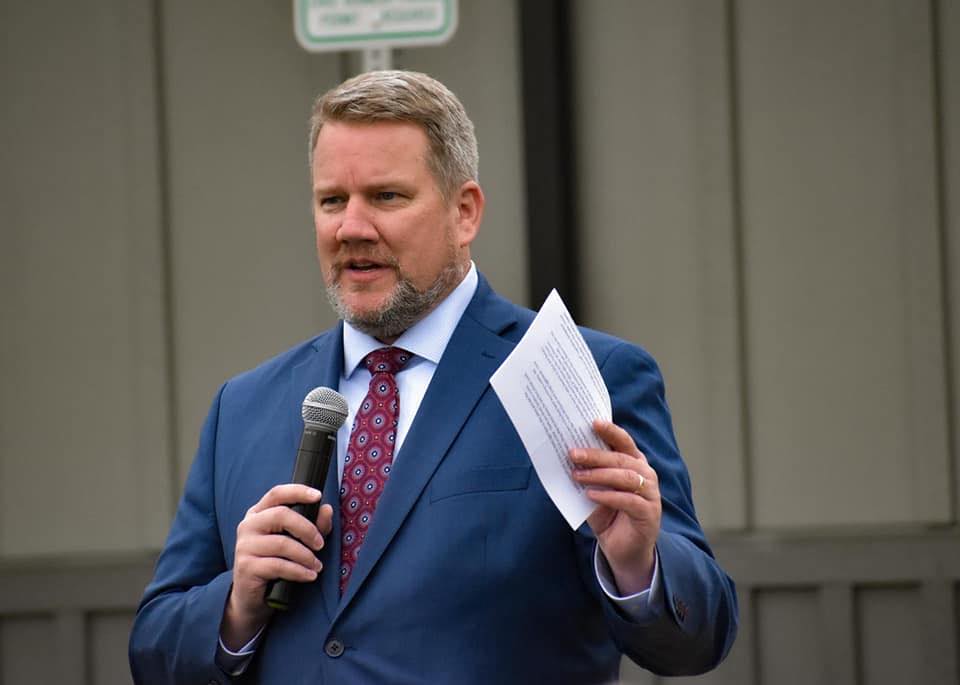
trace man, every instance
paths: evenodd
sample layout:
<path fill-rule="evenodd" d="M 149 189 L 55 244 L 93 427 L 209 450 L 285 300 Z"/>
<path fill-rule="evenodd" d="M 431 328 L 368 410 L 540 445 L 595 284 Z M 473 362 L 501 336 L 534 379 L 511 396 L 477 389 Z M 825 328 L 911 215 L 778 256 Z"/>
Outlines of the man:
<path fill-rule="evenodd" d="M 469 260 L 484 210 L 473 126 L 458 100 L 443 85 L 422 74 L 395 71 L 363 74 L 322 95 L 313 108 L 310 139 L 316 247 L 328 294 L 342 321 L 337 327 L 225 383 L 212 406 L 170 535 L 137 615 L 129 647 L 135 680 L 145 683 L 242 682 L 273 683 L 594 683 L 617 679 L 621 651 L 652 672 L 692 674 L 713 668 L 728 652 L 737 628 L 734 584 L 715 563 L 693 512 L 688 478 L 675 444 L 658 369 L 645 351 L 586 328 L 583 332 L 611 394 L 614 421 L 593 426 L 609 449 L 573 450 L 570 456 L 597 507 L 581 530 L 572 531 L 547 496 L 488 380 L 532 323 L 533 314 L 498 297 Z M 319 501 L 320 492 L 288 482 L 301 428 L 300 403 L 314 386 L 336 387 L 348 400 L 351 412 L 338 437 L 338 470 L 330 469 L 317 521 L 309 521 L 284 505 Z M 277 577 L 301 584 L 291 610 L 275 613 L 264 604 L 265 588 Z"/>

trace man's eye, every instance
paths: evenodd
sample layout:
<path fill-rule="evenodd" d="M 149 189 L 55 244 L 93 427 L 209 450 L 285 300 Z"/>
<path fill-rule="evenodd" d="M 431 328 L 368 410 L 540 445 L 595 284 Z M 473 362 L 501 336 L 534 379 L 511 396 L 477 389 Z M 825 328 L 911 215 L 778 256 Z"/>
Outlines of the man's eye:
<path fill-rule="evenodd" d="M 377 193 L 377 197 L 379 200 L 390 201 L 396 199 L 398 196 L 396 192 L 392 191 L 381 191 Z"/>
<path fill-rule="evenodd" d="M 337 196 L 325 196 L 320 198 L 319 204 L 323 207 L 331 207 L 335 206 L 340 203 L 342 199 Z"/>

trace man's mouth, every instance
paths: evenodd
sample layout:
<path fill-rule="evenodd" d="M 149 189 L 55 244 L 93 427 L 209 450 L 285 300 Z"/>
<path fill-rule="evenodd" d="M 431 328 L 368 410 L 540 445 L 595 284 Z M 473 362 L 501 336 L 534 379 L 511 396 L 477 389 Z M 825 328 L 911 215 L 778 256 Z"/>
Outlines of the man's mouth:
<path fill-rule="evenodd" d="M 360 272 L 367 272 L 378 269 L 383 267 L 383 265 L 376 262 L 364 260 L 348 260 L 346 264 L 347 269 Z"/>
<path fill-rule="evenodd" d="M 333 274 L 334 281 L 338 281 L 344 274 L 352 274 L 358 276 L 371 276 L 377 272 L 385 270 L 396 269 L 396 265 L 389 259 L 380 260 L 363 257 L 351 257 L 339 259 L 334 265 Z"/>

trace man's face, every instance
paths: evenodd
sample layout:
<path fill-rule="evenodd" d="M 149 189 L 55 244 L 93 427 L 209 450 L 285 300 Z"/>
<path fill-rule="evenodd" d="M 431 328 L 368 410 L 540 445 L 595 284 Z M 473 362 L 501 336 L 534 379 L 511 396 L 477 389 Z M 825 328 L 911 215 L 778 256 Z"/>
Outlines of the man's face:
<path fill-rule="evenodd" d="M 434 307 L 461 281 L 469 258 L 469 246 L 478 228 L 477 195 L 482 210 L 482 195 L 474 182 L 465 183 L 449 200 L 444 199 L 427 164 L 428 139 L 419 125 L 403 122 L 348 123 L 329 121 L 322 126 L 314 149 L 313 176 L 313 208 L 318 258 L 330 299 L 342 317 L 383 341 L 390 342 Z"/>

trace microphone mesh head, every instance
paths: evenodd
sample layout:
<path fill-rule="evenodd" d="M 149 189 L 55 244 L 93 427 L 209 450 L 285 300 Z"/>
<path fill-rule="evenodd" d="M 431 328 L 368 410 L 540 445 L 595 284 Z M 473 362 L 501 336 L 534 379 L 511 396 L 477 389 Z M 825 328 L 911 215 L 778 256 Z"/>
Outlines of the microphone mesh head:
<path fill-rule="evenodd" d="M 309 392 L 302 405 L 302 417 L 305 424 L 317 426 L 328 429 L 332 432 L 336 432 L 346 420 L 348 413 L 348 405 L 344 397 L 339 393 L 327 387 L 317 387 Z"/>

